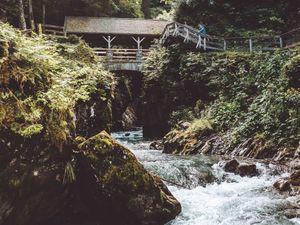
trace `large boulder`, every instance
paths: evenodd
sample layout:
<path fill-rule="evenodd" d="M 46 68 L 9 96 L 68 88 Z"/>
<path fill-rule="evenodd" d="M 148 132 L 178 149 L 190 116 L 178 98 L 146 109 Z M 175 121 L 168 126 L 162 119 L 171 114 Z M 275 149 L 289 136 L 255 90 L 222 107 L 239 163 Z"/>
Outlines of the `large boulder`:
<path fill-rule="evenodd" d="M 0 144 L 0 147 L 6 147 L 0 150 L 0 225 L 76 225 L 80 224 L 123 225 L 155 225 L 164 224 L 178 215 L 182 209 L 180 205 L 160 179 L 147 172 L 130 151 L 112 139 L 105 131 L 87 140 L 83 138 L 76 138 L 79 147 L 75 144 L 65 145 L 62 153 L 52 148 L 42 144 L 24 143 L 21 139 L 11 143 Z"/>
<path fill-rule="evenodd" d="M 180 213 L 181 207 L 179 203 L 171 194 L 163 183 L 157 177 L 156 179 L 148 172 L 144 168 L 130 151 L 115 141 L 106 133 L 102 132 L 84 142 L 80 145 L 80 149 L 83 153 L 79 166 L 79 181 L 85 200 L 94 206 L 93 210 L 96 215 L 101 215 L 101 221 L 106 220 L 115 220 L 116 224 L 136 224 L 155 225 L 164 224 L 174 218 Z"/>

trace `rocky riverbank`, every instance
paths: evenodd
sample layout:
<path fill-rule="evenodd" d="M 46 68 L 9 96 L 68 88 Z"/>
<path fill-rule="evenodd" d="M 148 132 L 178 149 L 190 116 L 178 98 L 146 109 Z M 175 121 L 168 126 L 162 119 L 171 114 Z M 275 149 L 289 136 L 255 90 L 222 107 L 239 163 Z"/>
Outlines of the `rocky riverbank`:
<path fill-rule="evenodd" d="M 299 195 L 298 187 L 299 172 L 300 110 L 299 49 L 275 51 L 275 52 L 249 54 L 245 53 L 192 53 L 177 44 L 172 44 L 164 49 L 153 49 L 145 66 L 144 89 L 143 100 L 146 104 L 145 119 L 145 135 L 152 136 L 155 130 L 164 135 L 162 147 L 157 143 L 152 144 L 153 148 L 162 148 L 164 153 L 184 155 L 200 154 L 229 156 L 231 158 L 248 158 L 259 159 L 282 166 L 291 176 L 275 183 L 274 187 L 283 192 L 293 195 Z M 247 171 L 252 175 L 256 175 L 255 168 L 248 166 L 240 168 L 238 163 L 232 171 L 243 176 Z M 150 120 L 150 116 L 155 119 Z"/>

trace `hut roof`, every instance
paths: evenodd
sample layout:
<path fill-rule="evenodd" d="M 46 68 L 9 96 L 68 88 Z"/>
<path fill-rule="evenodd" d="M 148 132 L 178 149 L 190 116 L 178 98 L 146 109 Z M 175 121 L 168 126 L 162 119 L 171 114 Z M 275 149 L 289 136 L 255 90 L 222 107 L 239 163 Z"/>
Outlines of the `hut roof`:
<path fill-rule="evenodd" d="M 101 34 L 107 34 L 130 35 L 159 36 L 163 31 L 166 25 L 170 23 L 169 21 L 159 20 L 142 19 L 130 18 L 120 18 L 98 17 L 65 17 L 65 31 L 69 33 L 78 33 Z"/>

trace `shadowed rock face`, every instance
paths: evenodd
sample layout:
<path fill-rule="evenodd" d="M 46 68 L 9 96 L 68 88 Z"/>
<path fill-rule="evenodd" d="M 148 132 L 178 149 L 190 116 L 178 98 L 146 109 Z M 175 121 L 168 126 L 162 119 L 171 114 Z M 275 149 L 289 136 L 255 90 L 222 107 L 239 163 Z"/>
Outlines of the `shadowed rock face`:
<path fill-rule="evenodd" d="M 182 209 L 180 205 L 160 179 L 147 172 L 130 151 L 116 142 L 105 131 L 89 139 L 83 141 L 79 146 L 65 146 L 71 154 L 63 153 L 51 153 L 52 149 L 37 144 L 31 151 L 40 151 L 41 154 L 30 154 L 30 152 L 10 155 L 4 159 L 5 166 L 1 167 L 0 176 L 0 225 L 59 225 L 96 224 L 115 225 L 119 224 L 130 225 L 140 224 L 144 225 L 155 225 L 164 224 L 178 215 Z M 13 143 L 11 147 L 16 148 L 21 147 Z M 33 143 L 22 144 L 23 148 Z M 1 160 L 6 153 L 1 152 Z"/>

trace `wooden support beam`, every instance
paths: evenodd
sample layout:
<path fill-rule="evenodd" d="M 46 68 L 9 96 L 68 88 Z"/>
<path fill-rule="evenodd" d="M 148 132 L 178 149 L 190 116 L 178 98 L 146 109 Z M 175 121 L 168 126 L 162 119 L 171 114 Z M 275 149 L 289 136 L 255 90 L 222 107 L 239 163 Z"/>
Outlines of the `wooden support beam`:
<path fill-rule="evenodd" d="M 103 38 L 107 43 L 108 45 L 108 49 L 111 49 L 111 45 L 112 41 L 117 37 L 115 35 L 112 39 L 111 36 L 108 36 L 107 39 L 104 35 Z"/>
<path fill-rule="evenodd" d="M 141 44 L 145 39 L 145 37 L 142 38 L 142 39 L 139 37 L 137 37 L 137 39 L 134 37 L 132 37 L 133 39 L 137 44 L 138 50 L 141 49 Z"/>

